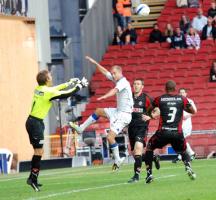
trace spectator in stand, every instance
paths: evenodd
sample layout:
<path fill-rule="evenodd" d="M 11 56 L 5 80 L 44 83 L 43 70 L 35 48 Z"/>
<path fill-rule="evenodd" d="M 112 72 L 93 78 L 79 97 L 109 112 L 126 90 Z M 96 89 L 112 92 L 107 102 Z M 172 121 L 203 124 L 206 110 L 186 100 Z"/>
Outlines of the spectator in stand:
<path fill-rule="evenodd" d="M 181 31 L 183 31 L 184 34 L 188 33 L 190 26 L 191 26 L 189 17 L 185 16 L 187 15 L 182 15 L 181 19 L 179 23 L 179 24 Z"/>
<path fill-rule="evenodd" d="M 197 16 L 193 18 L 192 25 L 192 26 L 196 31 L 201 32 L 203 28 L 207 23 L 207 17 L 204 16 L 203 13 L 202 9 L 199 8 L 197 12 Z"/>
<path fill-rule="evenodd" d="M 178 8 L 181 8 L 188 7 L 188 0 L 176 0 L 176 4 Z"/>
<path fill-rule="evenodd" d="M 174 34 L 172 38 L 171 47 L 171 48 L 180 49 L 185 48 L 186 44 L 185 43 L 185 38 L 184 33 L 179 29 L 181 28 L 177 27 Z"/>
<path fill-rule="evenodd" d="M 119 13 L 117 9 L 117 4 L 118 0 L 113 0 L 112 3 L 112 8 L 113 6 L 112 11 L 113 9 L 114 24 L 115 26 L 113 27 L 121 26 L 123 29 L 123 16 L 120 14 Z M 123 4 L 122 7 L 123 9 Z"/>
<path fill-rule="evenodd" d="M 128 25 L 128 23 L 131 23 L 131 17 L 132 13 L 131 11 L 132 7 L 131 9 L 132 5 L 131 0 L 123 0 L 123 19 L 124 29 L 126 29 Z"/>
<path fill-rule="evenodd" d="M 216 17 L 216 2 L 212 2 L 211 5 L 211 7 L 208 11 L 208 18 L 209 16 L 212 17 L 214 20 Z"/>
<path fill-rule="evenodd" d="M 212 24 L 213 20 L 211 17 L 208 17 L 208 20 L 207 25 L 205 25 L 202 31 L 201 39 L 204 40 L 209 39 L 207 40 L 212 40 L 214 39 L 215 41 L 216 37 L 216 26 L 215 28 Z"/>
<path fill-rule="evenodd" d="M 186 42 L 188 50 L 189 49 L 194 49 L 198 50 L 200 47 L 200 37 L 199 35 L 194 28 L 190 28 L 189 31 L 189 32 L 186 37 Z"/>
<path fill-rule="evenodd" d="M 164 34 L 164 40 L 169 43 L 171 43 L 171 39 L 174 33 L 174 31 L 172 26 L 169 22 L 166 26 L 166 28 Z"/>
<path fill-rule="evenodd" d="M 210 82 L 216 82 L 216 61 L 214 61 L 212 66 L 210 70 Z"/>
<path fill-rule="evenodd" d="M 123 32 L 121 26 L 117 26 L 117 28 L 114 34 L 114 38 L 112 44 L 115 45 L 123 45 L 124 44 L 123 37 Z"/>
<path fill-rule="evenodd" d="M 123 0 L 117 0 L 116 6 L 116 10 L 117 12 L 115 16 L 118 20 L 118 25 L 121 26 L 122 30 L 124 27 L 124 19 L 123 14 L 124 10 L 123 5 Z"/>
<path fill-rule="evenodd" d="M 199 8 L 199 0 L 188 0 L 188 7 L 191 8 Z"/>
<path fill-rule="evenodd" d="M 162 33 L 159 29 L 159 27 L 157 23 L 155 23 L 153 29 L 150 34 L 149 42 L 154 43 L 159 43 L 163 41 L 163 37 Z"/>
<path fill-rule="evenodd" d="M 128 23 L 127 29 L 124 31 L 123 36 L 124 44 L 130 44 L 135 45 L 137 42 L 137 35 L 135 29 L 133 28 L 132 27 L 131 23 Z"/>

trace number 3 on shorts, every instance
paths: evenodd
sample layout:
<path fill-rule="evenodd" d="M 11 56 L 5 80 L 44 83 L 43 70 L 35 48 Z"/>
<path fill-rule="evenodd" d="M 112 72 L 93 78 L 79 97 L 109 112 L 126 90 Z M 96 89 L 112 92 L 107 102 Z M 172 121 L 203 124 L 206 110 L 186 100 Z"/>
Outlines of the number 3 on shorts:
<path fill-rule="evenodd" d="M 177 110 L 177 108 L 175 107 L 171 107 L 169 108 L 169 112 L 168 116 L 170 116 L 170 119 L 167 120 L 167 123 L 171 123 L 174 122 Z"/>

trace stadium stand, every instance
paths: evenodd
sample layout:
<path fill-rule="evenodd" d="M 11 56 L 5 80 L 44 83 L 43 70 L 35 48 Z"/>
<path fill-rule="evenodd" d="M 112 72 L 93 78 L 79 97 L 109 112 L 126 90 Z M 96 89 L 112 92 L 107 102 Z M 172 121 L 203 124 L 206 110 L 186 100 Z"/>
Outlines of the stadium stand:
<path fill-rule="evenodd" d="M 168 79 L 172 79 L 176 81 L 178 88 L 183 87 L 187 88 L 191 98 L 195 101 L 198 109 L 198 114 L 193 117 L 193 130 L 199 131 L 206 130 L 216 130 L 215 120 L 216 116 L 215 112 L 216 106 L 215 102 L 216 96 L 216 83 L 209 83 L 209 70 L 213 60 L 216 60 L 216 45 L 213 40 L 206 41 L 202 41 L 201 48 L 199 51 L 187 49 L 178 50 L 170 49 L 166 43 L 155 43 L 151 44 L 147 42 L 149 34 L 152 29 L 148 28 L 146 29 L 136 29 L 139 36 L 138 44 L 131 46 L 109 46 L 109 47 L 100 64 L 104 66 L 108 69 L 115 64 L 123 66 L 124 75 L 132 82 L 133 79 L 137 77 L 143 77 L 145 81 L 145 90 L 150 96 L 155 97 L 164 91 L 164 84 Z M 90 98 L 90 103 L 86 106 L 86 111 L 82 113 L 84 121 L 93 112 L 96 107 L 111 107 L 115 105 L 115 97 L 106 100 L 106 102 L 100 102 L 95 99 L 109 90 L 113 85 L 109 81 L 105 81 L 101 74 L 96 71 L 91 80 L 91 89 L 95 95 Z M 176 8 L 176 2 L 172 0 L 167 0 L 165 6 L 157 20 L 160 27 L 165 27 L 166 24 L 172 22 L 174 27 L 178 26 L 181 15 L 185 14 L 192 19 L 196 14 L 197 8 Z M 202 156 L 207 155 L 210 151 L 216 147 L 215 139 L 211 144 L 211 137 L 216 137 L 211 135 L 205 134 L 205 136 L 200 135 L 196 136 L 195 135 L 190 138 L 192 144 L 197 152 L 198 155 Z M 99 134 L 104 134 L 104 128 L 110 127 L 106 120 L 100 119 L 99 122 L 91 126 Z M 203 1 L 202 7 L 205 15 L 210 6 L 211 1 Z M 155 121 L 150 123 L 150 128 L 149 132 L 155 131 L 158 122 Z M 209 149 L 198 144 L 204 144 L 205 141 L 206 146 L 210 145 Z"/>

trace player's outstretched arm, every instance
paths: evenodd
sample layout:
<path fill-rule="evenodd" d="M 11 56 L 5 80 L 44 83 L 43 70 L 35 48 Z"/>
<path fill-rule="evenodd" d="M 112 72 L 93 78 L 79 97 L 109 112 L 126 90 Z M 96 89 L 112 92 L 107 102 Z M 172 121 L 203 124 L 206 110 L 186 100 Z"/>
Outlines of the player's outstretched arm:
<path fill-rule="evenodd" d="M 88 56 L 86 56 L 86 59 L 92 63 L 92 64 L 96 65 L 97 69 L 103 74 L 106 76 L 109 71 L 102 66 L 97 62 L 95 60 Z"/>
<path fill-rule="evenodd" d="M 62 91 L 54 90 L 51 94 L 50 101 L 57 99 L 64 99 L 69 97 L 76 93 L 83 88 L 87 87 L 89 83 L 88 82 L 88 81 L 84 76 L 81 81 L 79 80 L 74 87 L 68 90 Z"/>
<path fill-rule="evenodd" d="M 62 90 L 72 85 L 73 84 L 75 84 L 79 82 L 80 81 L 79 78 L 71 78 L 68 82 L 64 83 L 61 84 L 53 87 L 54 89 L 58 90 Z"/>
<path fill-rule="evenodd" d="M 117 90 L 119 89 L 115 88 L 113 89 L 112 89 L 104 95 L 98 98 L 97 100 L 100 100 L 108 98 L 112 96 L 117 95 L 115 94 L 119 91 Z"/>

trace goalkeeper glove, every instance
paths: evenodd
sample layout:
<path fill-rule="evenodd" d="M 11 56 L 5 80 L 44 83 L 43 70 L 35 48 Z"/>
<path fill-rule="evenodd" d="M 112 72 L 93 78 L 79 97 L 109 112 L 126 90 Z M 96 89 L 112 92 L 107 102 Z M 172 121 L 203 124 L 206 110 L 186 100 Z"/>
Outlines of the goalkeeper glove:
<path fill-rule="evenodd" d="M 81 80 L 78 78 L 71 78 L 68 82 L 69 85 L 75 84 L 79 82 Z"/>
<path fill-rule="evenodd" d="M 77 83 L 77 85 L 80 89 L 88 86 L 88 84 L 89 84 L 87 79 L 86 79 L 84 76 L 80 82 L 80 79 Z"/>
<path fill-rule="evenodd" d="M 83 77 L 81 81 L 81 85 L 84 87 L 87 87 L 89 84 L 88 80 L 84 77 Z"/>

